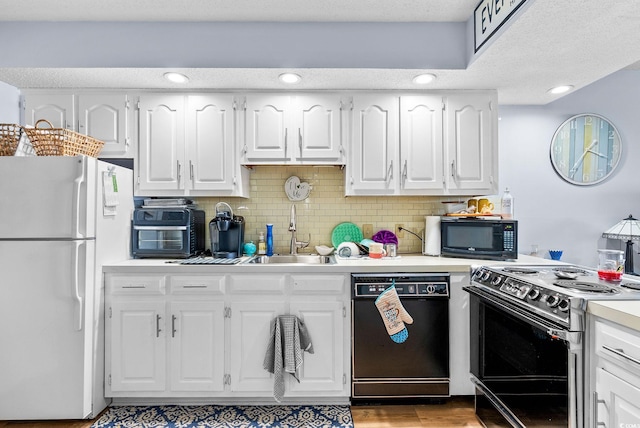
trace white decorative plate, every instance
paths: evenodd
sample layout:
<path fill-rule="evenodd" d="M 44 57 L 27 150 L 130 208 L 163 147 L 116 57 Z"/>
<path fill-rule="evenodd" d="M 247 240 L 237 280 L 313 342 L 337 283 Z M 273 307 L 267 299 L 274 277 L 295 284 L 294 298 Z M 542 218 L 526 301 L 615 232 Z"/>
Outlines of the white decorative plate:
<path fill-rule="evenodd" d="M 301 182 L 298 176 L 290 176 L 286 181 L 284 186 L 287 197 L 292 201 L 300 201 L 305 199 L 309 196 L 311 189 L 310 183 Z"/>

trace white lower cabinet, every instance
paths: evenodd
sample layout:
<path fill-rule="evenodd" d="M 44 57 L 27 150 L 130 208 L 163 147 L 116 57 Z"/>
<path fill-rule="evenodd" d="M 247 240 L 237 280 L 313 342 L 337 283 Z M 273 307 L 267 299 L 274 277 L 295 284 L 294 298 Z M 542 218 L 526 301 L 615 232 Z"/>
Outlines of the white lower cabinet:
<path fill-rule="evenodd" d="M 236 301 L 231 304 L 230 325 L 230 346 L 229 350 L 230 362 L 230 389 L 234 392 L 250 392 L 262 396 L 273 394 L 273 376 L 262 367 L 269 340 L 271 322 L 276 316 L 286 314 L 285 302 L 281 301 L 262 301 Z"/>
<path fill-rule="evenodd" d="M 140 391 L 149 392 L 163 392 L 166 388 L 166 336 L 164 332 L 165 327 L 165 306 L 164 301 L 145 301 L 137 299 L 113 302 L 108 312 L 111 329 L 111 342 L 106 345 L 110 348 L 111 368 L 107 384 L 110 390 L 115 393 Z"/>
<path fill-rule="evenodd" d="M 590 336 L 589 356 L 592 360 L 590 366 L 590 385 L 586 409 L 588 410 L 586 427 L 605 427 L 612 428 L 640 426 L 640 332 L 612 322 L 595 317 L 591 319 L 589 325 L 592 332 Z"/>
<path fill-rule="evenodd" d="M 157 397 L 172 398 L 207 397 L 272 400 L 274 376 L 262 367 L 271 335 L 272 321 L 280 315 L 293 314 L 305 323 L 313 345 L 314 353 L 303 352 L 304 362 L 299 371 L 299 381 L 285 373 L 285 400 L 312 398 L 348 399 L 351 391 L 346 379 L 350 379 L 350 339 L 348 274 L 323 275 L 279 273 L 275 274 L 203 275 L 106 275 L 106 395 L 115 398 Z"/>
<path fill-rule="evenodd" d="M 179 301 L 170 303 L 170 336 L 169 345 L 171 366 L 170 375 L 172 391 L 182 391 L 189 392 L 200 391 L 219 392 L 224 390 L 224 321 L 225 307 L 222 301 Z"/>

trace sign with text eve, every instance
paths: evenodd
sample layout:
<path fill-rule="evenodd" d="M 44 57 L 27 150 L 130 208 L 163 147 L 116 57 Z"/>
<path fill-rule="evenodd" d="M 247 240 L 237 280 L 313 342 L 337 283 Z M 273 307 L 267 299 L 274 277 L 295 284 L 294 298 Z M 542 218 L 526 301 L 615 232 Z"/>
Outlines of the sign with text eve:
<path fill-rule="evenodd" d="M 500 27 L 509 19 L 526 0 L 482 0 L 476 8 L 474 12 L 474 28 L 475 51 L 476 53 Z"/>

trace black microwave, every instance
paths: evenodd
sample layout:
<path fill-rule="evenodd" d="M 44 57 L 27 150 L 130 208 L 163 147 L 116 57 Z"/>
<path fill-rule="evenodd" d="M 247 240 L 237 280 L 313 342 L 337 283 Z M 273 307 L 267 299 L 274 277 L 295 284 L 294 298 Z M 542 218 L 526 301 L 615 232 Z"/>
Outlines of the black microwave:
<path fill-rule="evenodd" d="M 518 247 L 518 226 L 516 220 L 470 217 L 441 217 L 441 255 L 449 257 L 459 257 L 492 260 L 504 260 L 517 259 Z"/>
<path fill-rule="evenodd" d="M 131 251 L 134 258 L 186 258 L 201 253 L 205 250 L 205 211 L 187 208 L 135 208 L 131 225 Z"/>

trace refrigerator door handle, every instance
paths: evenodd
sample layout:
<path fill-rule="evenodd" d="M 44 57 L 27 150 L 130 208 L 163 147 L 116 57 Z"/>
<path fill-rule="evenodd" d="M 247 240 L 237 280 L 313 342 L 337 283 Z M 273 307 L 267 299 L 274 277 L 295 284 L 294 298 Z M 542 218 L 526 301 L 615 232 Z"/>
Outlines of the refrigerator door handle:
<path fill-rule="evenodd" d="M 83 327 L 83 299 L 80 293 L 80 281 L 81 283 L 79 262 L 80 258 L 80 247 L 86 244 L 84 241 L 74 241 L 75 248 L 72 264 L 73 273 L 72 278 L 72 290 L 71 288 L 72 299 L 78 304 L 77 318 L 74 314 L 74 327 L 76 331 L 81 331 Z"/>
<path fill-rule="evenodd" d="M 74 180 L 74 197 L 73 201 L 74 205 L 72 211 L 73 215 L 72 222 L 74 238 L 77 239 L 81 239 L 85 237 L 80 230 L 80 219 L 81 199 L 81 195 L 82 185 L 84 181 L 86 168 L 85 167 L 85 157 L 80 155 L 79 159 L 80 167 L 80 171 L 78 176 Z"/>

